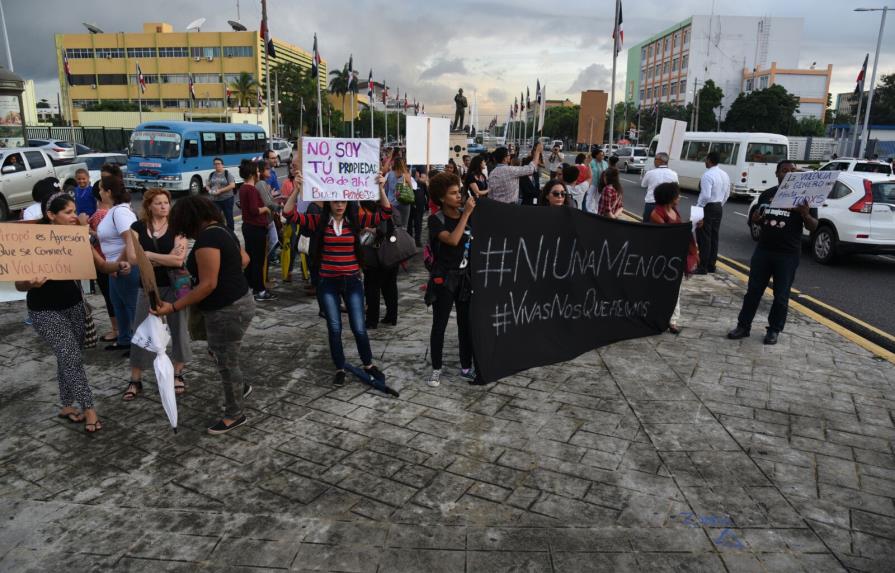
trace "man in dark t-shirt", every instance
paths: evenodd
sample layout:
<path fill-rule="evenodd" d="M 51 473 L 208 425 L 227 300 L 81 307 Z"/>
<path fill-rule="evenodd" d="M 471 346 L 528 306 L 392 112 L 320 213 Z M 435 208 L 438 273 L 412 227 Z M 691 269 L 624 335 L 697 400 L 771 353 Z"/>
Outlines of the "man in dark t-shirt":
<path fill-rule="evenodd" d="M 813 215 L 807 204 L 791 209 L 772 208 L 771 203 L 779 187 L 775 186 L 761 193 L 751 221 L 761 225 L 760 238 L 751 260 L 748 285 L 736 327 L 727 334 L 729 339 L 741 339 L 749 336 L 752 323 L 763 294 L 772 277 L 774 298 L 768 318 L 768 329 L 763 343 L 770 345 L 777 343 L 779 333 L 783 330 L 786 321 L 790 289 L 799 263 L 803 226 L 812 231 L 817 227 L 816 211 Z M 776 173 L 779 184 L 789 172 L 796 171 L 796 167 L 791 161 L 785 160 L 778 163 Z"/>

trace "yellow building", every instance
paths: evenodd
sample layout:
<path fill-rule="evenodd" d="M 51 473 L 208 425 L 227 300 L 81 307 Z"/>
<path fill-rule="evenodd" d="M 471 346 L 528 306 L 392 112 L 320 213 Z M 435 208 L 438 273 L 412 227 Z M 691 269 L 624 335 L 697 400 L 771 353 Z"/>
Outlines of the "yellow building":
<path fill-rule="evenodd" d="M 55 38 L 60 84 L 70 103 L 75 119 L 79 110 L 95 103 L 112 101 L 137 103 L 140 96 L 135 67 L 140 66 L 146 85 L 142 100 L 143 110 L 186 111 L 191 109 L 194 116 L 221 116 L 227 108 L 236 108 L 235 93 L 227 102 L 227 87 L 243 72 L 249 73 L 263 84 L 265 80 L 264 53 L 263 41 L 258 31 L 194 32 L 175 32 L 172 25 L 165 23 L 144 23 L 142 33 L 57 34 Z M 310 70 L 313 54 L 279 39 L 273 38 L 277 58 L 270 58 L 271 75 L 277 66 L 288 61 Z M 63 52 L 68 59 L 73 85 L 67 83 L 63 63 Z M 323 60 L 320 71 L 321 89 L 326 90 L 327 66 Z M 189 84 L 190 74 L 194 83 L 195 99 L 190 106 Z"/>

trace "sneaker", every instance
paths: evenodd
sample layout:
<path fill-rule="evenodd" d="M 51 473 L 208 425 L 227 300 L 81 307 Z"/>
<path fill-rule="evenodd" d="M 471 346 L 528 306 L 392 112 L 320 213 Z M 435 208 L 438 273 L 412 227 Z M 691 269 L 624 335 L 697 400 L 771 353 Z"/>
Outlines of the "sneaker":
<path fill-rule="evenodd" d="M 264 290 L 254 295 L 254 300 L 258 302 L 262 302 L 275 300 L 279 297 L 277 295 L 267 290 Z"/>
<path fill-rule="evenodd" d="M 207 429 L 207 433 L 214 435 L 223 434 L 228 432 L 233 429 L 245 424 L 248 419 L 243 415 L 228 426 L 224 423 L 223 419 L 218 421 L 217 423 Z"/>
<path fill-rule="evenodd" d="M 32 326 L 32 320 L 30 316 L 27 316 L 24 320 L 24 324 L 28 326 Z"/>
<path fill-rule="evenodd" d="M 460 377 L 465 380 L 470 381 L 475 380 L 476 376 L 476 371 L 472 368 L 463 368 L 460 373 Z"/>
<path fill-rule="evenodd" d="M 385 382 L 385 375 L 374 365 L 369 368 L 364 368 L 365 372 L 373 378 L 381 382 Z"/>
<path fill-rule="evenodd" d="M 344 386 L 346 382 L 346 375 L 344 371 L 340 370 L 335 373 L 333 380 L 333 387 L 340 388 Z"/>
<path fill-rule="evenodd" d="M 253 386 L 245 383 L 243 393 L 243 398 L 247 398 L 253 391 Z"/>
<path fill-rule="evenodd" d="M 428 387 L 436 387 L 440 386 L 440 381 L 441 369 L 433 369 L 433 370 L 427 383 Z"/>

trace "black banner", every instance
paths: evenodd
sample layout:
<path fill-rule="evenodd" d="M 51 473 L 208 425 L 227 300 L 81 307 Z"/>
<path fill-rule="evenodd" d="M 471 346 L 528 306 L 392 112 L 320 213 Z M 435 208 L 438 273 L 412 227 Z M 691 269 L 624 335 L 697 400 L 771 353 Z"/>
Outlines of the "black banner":
<path fill-rule="evenodd" d="M 483 380 L 491 382 L 529 368 L 569 360 L 589 350 L 618 341 L 657 334 L 666 329 L 675 306 L 685 268 L 691 225 L 650 225 L 606 219 L 571 208 L 508 205 L 492 201 L 480 201 L 471 218 L 472 235 L 471 260 L 473 291 L 471 306 L 471 328 L 477 363 Z"/>

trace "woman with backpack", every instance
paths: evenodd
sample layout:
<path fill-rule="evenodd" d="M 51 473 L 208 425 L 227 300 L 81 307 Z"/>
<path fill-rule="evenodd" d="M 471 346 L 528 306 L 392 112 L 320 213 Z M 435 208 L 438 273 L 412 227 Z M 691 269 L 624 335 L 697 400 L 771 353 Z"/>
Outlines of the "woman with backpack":
<path fill-rule="evenodd" d="M 442 369 L 442 358 L 445 332 L 452 310 L 456 305 L 460 353 L 461 377 L 473 384 L 479 384 L 473 364 L 473 351 L 469 320 L 469 304 L 471 292 L 471 281 L 469 265 L 469 252 L 471 236 L 468 222 L 477 201 L 470 196 L 465 202 L 465 208 L 460 209 L 464 205 L 459 176 L 445 172 L 432 177 L 429 184 L 430 195 L 442 208 L 429 217 L 430 249 L 434 259 L 430 265 L 430 278 L 426 291 L 426 303 L 433 306 L 433 320 L 430 336 L 430 348 L 433 369 L 427 384 L 431 387 L 439 387 Z"/>
<path fill-rule="evenodd" d="M 324 202 L 323 212 L 318 215 L 298 213 L 296 207 L 302 185 L 297 177 L 293 192 L 284 206 L 284 215 L 289 222 L 297 223 L 313 232 L 311 251 L 312 259 L 311 264 L 319 273 L 317 296 L 326 318 L 330 351 L 336 370 L 333 380 L 334 387 L 344 387 L 346 362 L 341 339 L 342 327 L 340 300 L 345 303 L 350 325 L 365 372 L 377 380 L 384 381 L 385 376 L 374 364 L 364 317 L 364 290 L 361 275 L 362 252 L 360 239 L 363 228 L 376 226 L 392 216 L 392 207 L 385 190 L 385 180 L 380 176 L 379 181 L 380 200 L 379 212 L 356 211 L 356 215 L 349 214 L 347 201 Z"/>
<path fill-rule="evenodd" d="M 410 207 L 415 201 L 414 189 L 415 183 L 412 178 L 406 163 L 403 157 L 399 155 L 394 155 L 391 169 L 387 174 L 385 182 L 385 189 L 387 197 L 391 205 L 394 206 L 399 215 L 395 221 L 395 225 L 403 225 L 408 222 L 410 213 Z"/>

